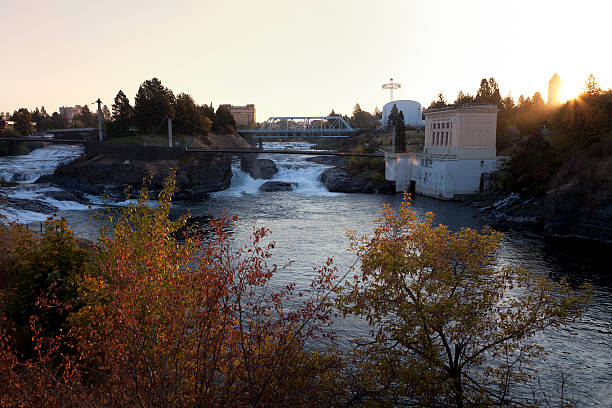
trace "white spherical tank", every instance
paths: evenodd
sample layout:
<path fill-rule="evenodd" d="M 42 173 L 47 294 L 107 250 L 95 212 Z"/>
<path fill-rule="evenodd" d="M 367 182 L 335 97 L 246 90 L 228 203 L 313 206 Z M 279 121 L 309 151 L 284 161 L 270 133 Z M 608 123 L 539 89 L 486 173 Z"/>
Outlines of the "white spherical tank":
<path fill-rule="evenodd" d="M 402 112 L 404 117 L 404 124 L 414 127 L 421 127 L 425 124 L 422 119 L 422 112 L 420 103 L 412 100 L 395 100 L 384 105 L 382 112 L 382 122 L 384 126 L 388 126 L 388 119 L 394 104 L 397 106 L 398 110 Z"/>

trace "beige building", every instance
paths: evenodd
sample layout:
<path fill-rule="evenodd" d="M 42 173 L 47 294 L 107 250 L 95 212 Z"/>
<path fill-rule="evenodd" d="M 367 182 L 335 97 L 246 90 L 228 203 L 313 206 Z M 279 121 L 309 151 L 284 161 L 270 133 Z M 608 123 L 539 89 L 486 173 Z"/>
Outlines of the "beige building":
<path fill-rule="evenodd" d="M 425 132 L 424 153 L 428 154 L 454 156 L 459 159 L 496 158 L 496 125 L 498 108 L 494 105 L 484 104 L 468 104 L 470 105 L 450 106 L 428 109 L 424 112 L 425 122 Z"/>
<path fill-rule="evenodd" d="M 482 104 L 471 104 L 428 109 L 424 112 L 425 120 L 425 140 L 423 153 L 389 153 L 385 155 L 385 178 L 390 181 L 395 181 L 397 191 L 413 191 L 418 194 L 444 199 L 455 199 L 461 196 L 476 193 L 486 188 L 488 174 L 497 170 L 496 143 L 496 125 L 498 108 L 494 105 Z"/>
<path fill-rule="evenodd" d="M 229 104 L 221 104 L 220 107 L 224 107 L 228 109 L 232 114 L 235 120 L 238 127 L 249 127 L 256 122 L 255 104 L 248 104 L 245 106 L 236 106 Z"/>

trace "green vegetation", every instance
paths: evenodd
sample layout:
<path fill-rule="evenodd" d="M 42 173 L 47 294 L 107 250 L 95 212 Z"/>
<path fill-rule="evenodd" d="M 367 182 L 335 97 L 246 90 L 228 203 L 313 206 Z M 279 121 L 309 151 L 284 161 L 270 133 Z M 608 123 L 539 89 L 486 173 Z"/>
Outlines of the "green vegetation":
<path fill-rule="evenodd" d="M 149 192 L 144 186 L 137 203 L 111 215 L 96 244 L 83 249 L 62 220 L 48 220 L 40 237 L 19 224 L 0 225 L 0 404 L 4 406 L 185 406 L 288 406 L 520 406 L 528 400 L 512 401 L 512 387 L 526 380 L 530 364 L 544 352 L 532 336 L 546 327 L 561 325 L 580 312 L 590 296 L 588 290 L 575 294 L 564 282 L 556 284 L 515 267 L 493 268 L 501 233 L 463 229 L 454 233 L 433 222 L 433 213 L 421 222 L 405 201 L 397 215 L 386 205 L 371 237 L 350 235 L 351 247 L 361 261 L 361 270 L 340 289 L 332 259 L 319 269 L 310 287 L 300 292 L 292 282 L 277 289 L 269 283 L 279 268 L 270 262 L 275 243 L 269 241 L 267 228 L 254 228 L 250 243 L 239 249 L 229 235 L 236 218 L 225 217 L 210 224 L 213 235 L 201 235 L 190 229 L 180 241 L 175 237 L 186 218 L 168 219 L 174 187 L 174 172 L 165 182 L 155 207 L 148 206 Z M 368 339 L 355 339 L 355 349 L 341 353 L 334 341 L 333 318 L 337 310 L 364 318 L 372 328 Z M 329 350 L 313 349 L 310 345 L 324 337 L 329 340 Z M 335 303 L 328 295 L 339 292 Z"/>
<path fill-rule="evenodd" d="M 29 154 L 30 150 L 27 146 L 26 142 L 20 142 L 0 141 L 0 156 L 19 155 Z M 20 138 L 24 136 L 20 133 L 17 129 L 13 128 L 7 128 L 2 135 L 3 137 L 12 138 Z"/>

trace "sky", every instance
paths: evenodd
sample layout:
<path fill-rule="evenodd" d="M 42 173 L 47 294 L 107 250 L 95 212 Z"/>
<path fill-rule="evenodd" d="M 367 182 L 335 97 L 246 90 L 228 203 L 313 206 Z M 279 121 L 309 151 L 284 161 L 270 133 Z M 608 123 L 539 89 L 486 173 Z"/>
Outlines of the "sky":
<path fill-rule="evenodd" d="M 0 35 L 2 39 L 0 70 L 0 112 L 44 106 L 50 114 L 61 106 L 91 103 L 99 98 L 110 108 L 118 91 L 122 89 L 132 102 L 141 82 L 156 77 L 176 94 L 186 92 L 199 104 L 255 104 L 259 123 L 271 116 L 326 116 L 331 110 L 350 115 L 356 103 L 369 112 L 389 101 L 389 92 L 380 87 L 391 78 L 402 85 L 394 94 L 394 99 L 414 99 L 426 107 L 441 92 L 452 103 L 459 90 L 475 94 L 482 78 L 495 78 L 503 96 L 533 95 L 538 90 L 546 100 L 548 81 L 556 71 L 562 79 L 562 96 L 569 98 L 579 94 L 589 73 L 593 73 L 603 89 L 612 88 L 612 56 L 607 45 L 612 37 L 612 1 L 520 0 L 507 1 L 317 0 L 214 0 L 101 0 L 0 0 Z"/>

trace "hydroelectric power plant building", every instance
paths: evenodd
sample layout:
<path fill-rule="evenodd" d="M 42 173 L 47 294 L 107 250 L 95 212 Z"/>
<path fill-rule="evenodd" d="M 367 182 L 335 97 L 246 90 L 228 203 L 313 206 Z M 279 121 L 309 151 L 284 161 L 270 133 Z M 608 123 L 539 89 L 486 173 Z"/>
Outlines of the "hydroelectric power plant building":
<path fill-rule="evenodd" d="M 390 181 L 395 181 L 397 191 L 413 191 L 418 194 L 444 199 L 453 199 L 463 195 L 476 193 L 482 190 L 487 181 L 487 174 L 497 171 L 496 142 L 496 124 L 498 108 L 494 105 L 484 104 L 470 104 L 427 109 L 424 113 L 425 119 L 425 138 L 423 153 L 386 153 L 385 158 L 386 167 L 385 178 Z"/>
<path fill-rule="evenodd" d="M 399 111 L 403 113 L 404 119 L 404 123 L 409 126 L 417 128 L 421 128 L 423 125 L 421 103 L 411 100 L 395 100 L 384 104 L 382 112 L 382 123 L 384 126 L 388 126 L 389 117 L 394 105 L 396 105 Z"/>

